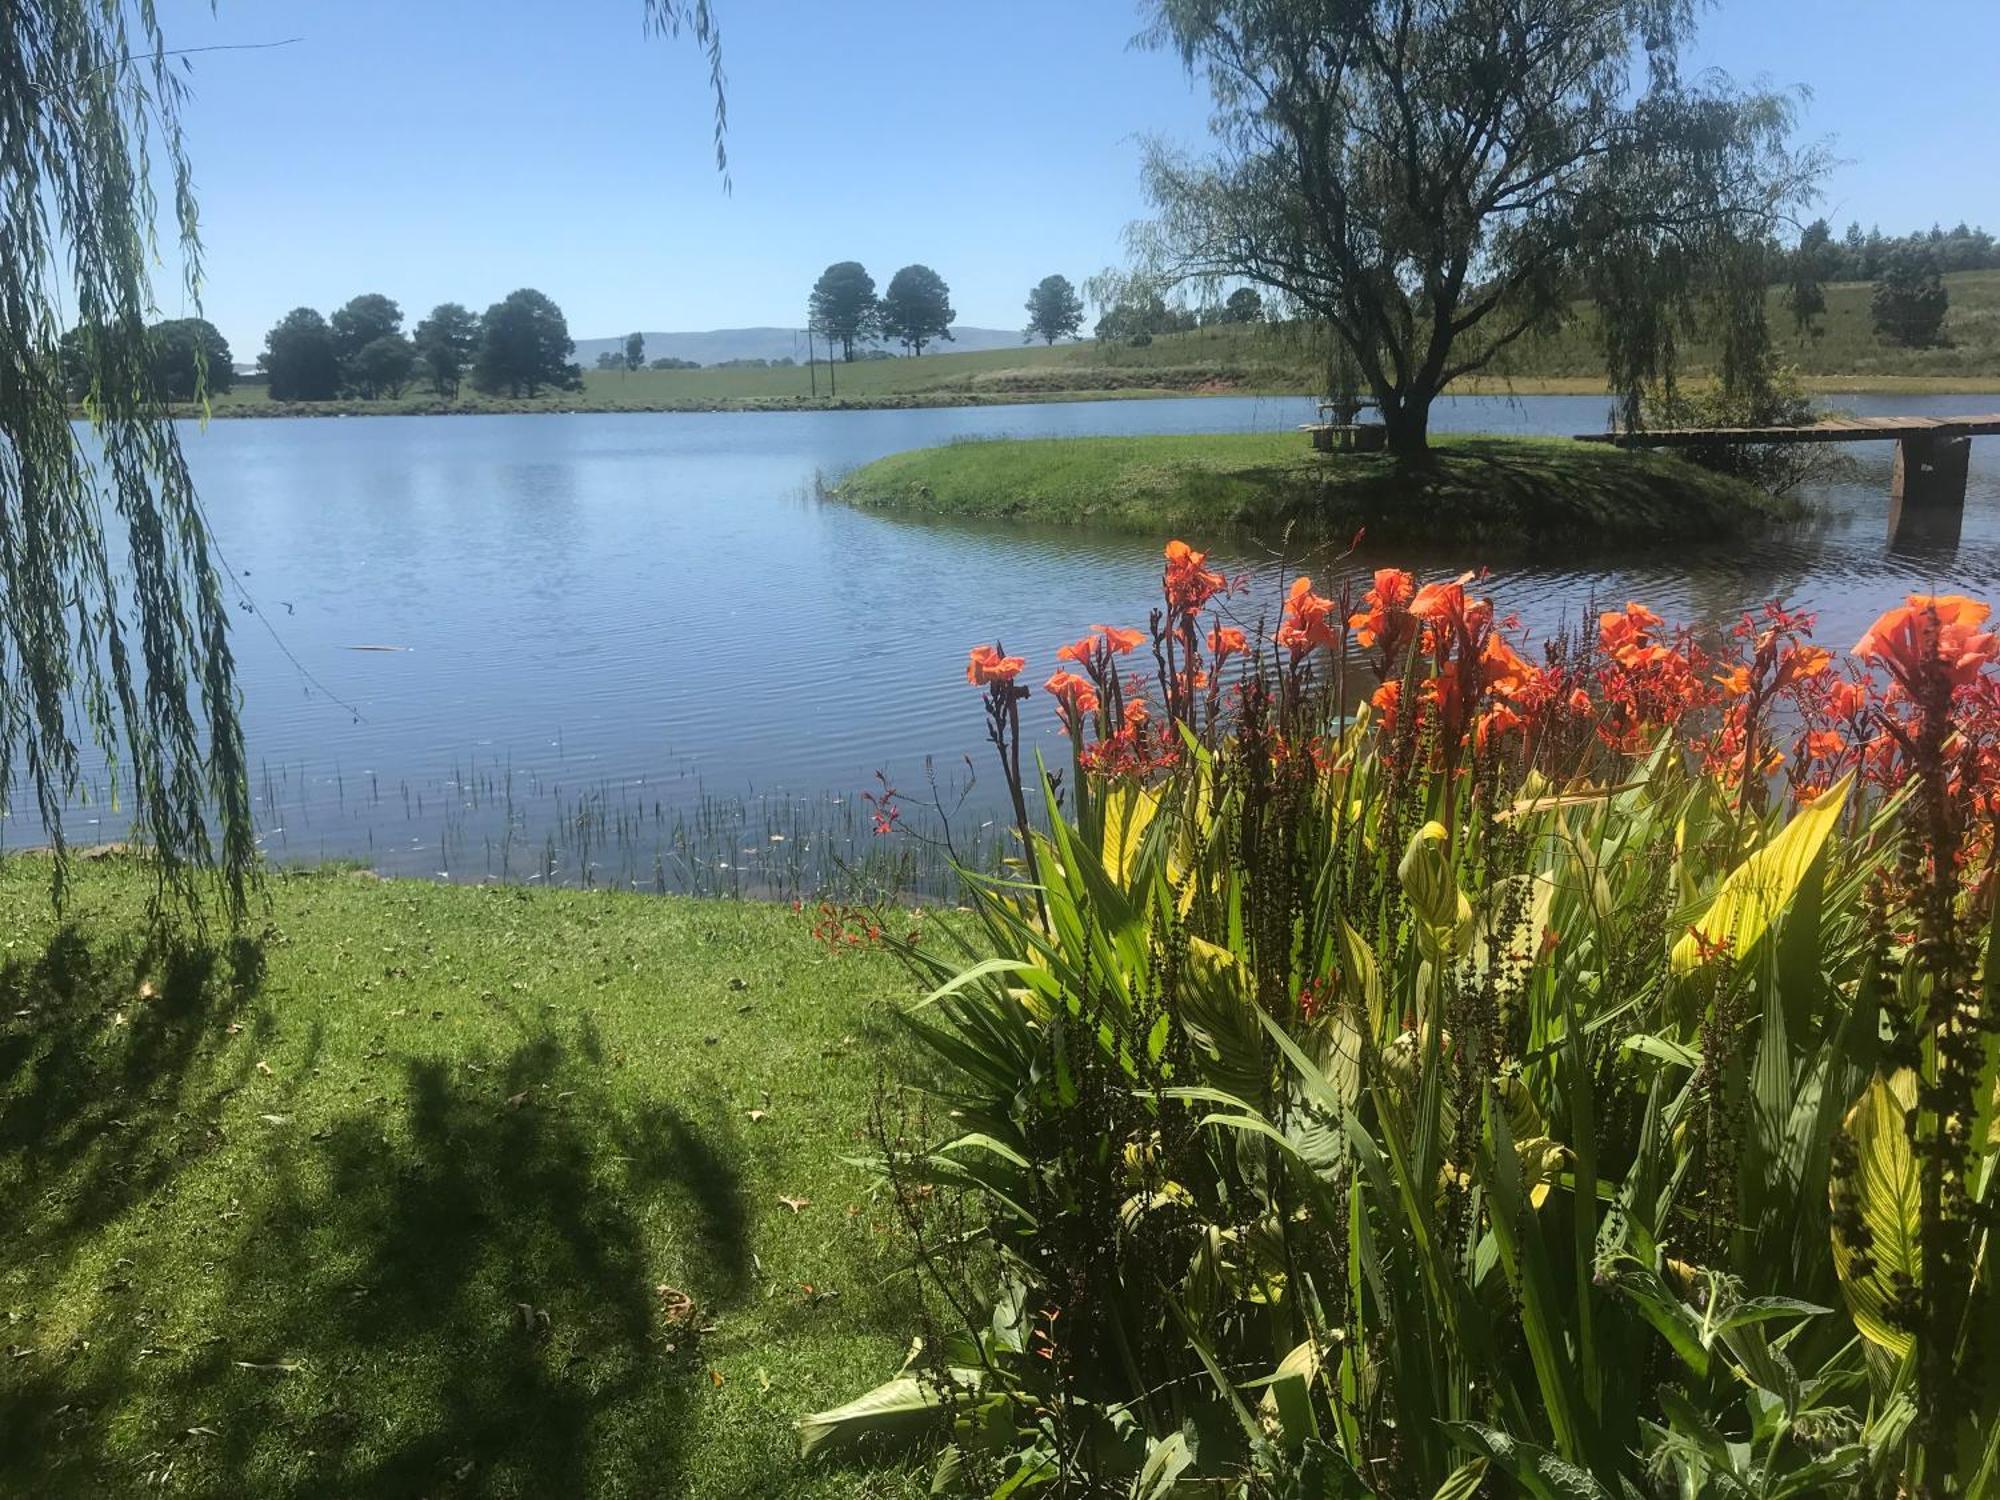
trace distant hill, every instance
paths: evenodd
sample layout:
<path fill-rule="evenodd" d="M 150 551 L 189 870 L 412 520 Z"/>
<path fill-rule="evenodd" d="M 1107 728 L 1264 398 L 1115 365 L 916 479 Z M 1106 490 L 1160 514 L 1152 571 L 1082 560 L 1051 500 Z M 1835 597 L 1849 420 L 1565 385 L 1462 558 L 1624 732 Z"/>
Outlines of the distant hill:
<path fill-rule="evenodd" d="M 774 327 L 754 327 L 693 332 L 644 332 L 647 360 L 673 357 L 710 365 L 733 359 L 779 359 L 789 357 L 803 363 L 806 353 L 804 334 L 800 330 Z M 1021 332 L 959 325 L 953 328 L 953 342 L 939 345 L 939 351 L 968 352 L 1022 346 Z M 600 352 L 623 351 L 624 335 L 577 340 L 575 358 L 586 369 L 592 368 Z"/>

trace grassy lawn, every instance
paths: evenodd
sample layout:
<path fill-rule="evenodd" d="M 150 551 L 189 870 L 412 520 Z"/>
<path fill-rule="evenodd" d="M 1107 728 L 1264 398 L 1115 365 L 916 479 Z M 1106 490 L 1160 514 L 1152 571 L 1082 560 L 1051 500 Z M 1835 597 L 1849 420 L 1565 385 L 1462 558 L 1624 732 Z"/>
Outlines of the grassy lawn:
<path fill-rule="evenodd" d="M 888 456 L 848 474 L 834 492 L 849 503 L 925 515 L 1006 517 L 1051 524 L 1086 524 L 1148 534 L 1182 531 L 1209 537 L 1225 527 L 1266 533 L 1288 525 L 1339 538 L 1365 526 L 1374 541 L 1416 543 L 1448 539 L 1507 546 L 1546 540 L 1620 542 L 1743 534 L 1791 510 L 1753 487 L 1664 455 L 1550 440 L 1444 437 L 1435 440 L 1431 466 L 1413 473 L 1383 455 L 1317 455 L 1301 433 L 970 441 Z"/>
<path fill-rule="evenodd" d="M 169 1492 L 221 1496 L 503 1495 L 900 1496 L 921 1491 L 907 1475 L 797 1465 L 790 1423 L 893 1374 L 912 1333 L 896 1248 L 859 1168 L 875 1073 L 897 1055 L 884 1007 L 907 989 L 887 960 L 825 954 L 786 908 L 588 893 L 442 887 L 338 873 L 274 876 L 255 939 L 215 953 L 153 953 L 142 940 L 146 876 L 126 860 L 84 862 L 64 921 L 50 913 L 46 862 L 15 856 L 0 871 L 0 1493 L 49 1497 Z"/>

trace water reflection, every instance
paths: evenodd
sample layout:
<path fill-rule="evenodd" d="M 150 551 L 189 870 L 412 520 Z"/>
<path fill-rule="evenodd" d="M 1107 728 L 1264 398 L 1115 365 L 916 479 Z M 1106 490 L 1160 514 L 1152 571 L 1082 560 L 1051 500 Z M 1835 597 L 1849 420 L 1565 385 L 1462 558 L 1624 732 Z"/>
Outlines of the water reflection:
<path fill-rule="evenodd" d="M 814 501 L 814 481 L 884 453 L 959 437 L 1289 429 L 1312 414 L 1301 399 L 1208 399 L 849 413 L 224 421 L 186 435 L 196 479 L 232 570 L 285 647 L 245 619 L 236 638 L 264 845 L 278 859 L 361 858 L 390 873 L 783 892 L 808 886 L 833 863 L 875 855 L 857 799 L 880 767 L 912 794 L 934 775 L 965 841 L 991 840 L 992 793 L 975 701 L 961 679 L 966 645 L 998 636 L 1042 674 L 1058 645 L 1095 620 L 1142 622 L 1155 599 L 1163 539 L 891 519 Z M 1495 565 L 1489 589 L 1536 633 L 1579 619 L 1594 603 L 1639 598 L 1670 617 L 1721 624 L 1772 595 L 1821 613 L 1823 639 L 1841 648 L 1901 592 L 1945 586 L 2000 595 L 2000 438 L 1977 442 L 1960 537 L 1887 545 L 1891 444 L 1854 445 L 1850 471 L 1814 492 L 1811 518 L 1748 546 L 1688 547 L 1631 559 L 1556 555 L 1498 561 L 1448 542 L 1420 561 L 1433 572 Z M 1603 427 L 1601 397 L 1448 401 L 1437 429 L 1572 434 Z M 1293 571 L 1328 569 L 1327 554 L 1238 543 L 1218 550 L 1272 594 Z M 2000 397 L 1841 398 L 1865 414 L 1993 411 Z M 98 801 L 67 824 L 76 838 L 117 834 Z M 9 845 L 42 841 L 25 808 L 4 825 Z M 1050 756 L 1065 755 L 1051 724 L 1038 716 Z"/>

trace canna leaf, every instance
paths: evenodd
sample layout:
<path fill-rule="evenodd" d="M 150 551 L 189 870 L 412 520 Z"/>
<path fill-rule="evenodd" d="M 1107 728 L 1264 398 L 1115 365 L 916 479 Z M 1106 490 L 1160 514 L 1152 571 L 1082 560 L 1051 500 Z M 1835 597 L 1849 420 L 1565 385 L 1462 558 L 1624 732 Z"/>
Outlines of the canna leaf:
<path fill-rule="evenodd" d="M 828 1445 L 842 1446 L 869 1438 L 913 1439 L 934 1426 L 945 1404 L 938 1392 L 917 1376 L 900 1376 L 837 1408 L 811 1415 L 797 1423 L 802 1458 Z M 983 1380 L 983 1371 L 969 1370 L 956 1373 Z"/>
<path fill-rule="evenodd" d="M 1878 1074 L 1845 1116 L 1843 1128 L 1853 1146 L 1855 1165 L 1852 1175 L 1830 1179 L 1834 1265 L 1850 1312 L 1860 1334 L 1900 1359 L 1910 1352 L 1914 1341 L 1908 1331 L 1892 1321 L 1891 1307 L 1899 1298 L 1898 1287 L 1915 1288 L 1921 1285 L 1922 1270 L 1918 1244 L 1921 1194 L 1919 1174 L 1904 1121 L 1916 1104 L 1916 1075 L 1905 1068 L 1886 1080 Z M 1869 1234 L 1865 1257 L 1844 1224 L 1857 1217 Z"/>
<path fill-rule="evenodd" d="M 1105 871 L 1122 889 L 1131 887 L 1142 838 L 1159 811 L 1159 799 L 1156 793 L 1133 783 L 1119 783 L 1104 797 L 1102 861 Z"/>
<path fill-rule="evenodd" d="M 1426 823 L 1412 838 L 1398 867 L 1398 877 L 1418 918 L 1419 945 L 1429 957 L 1453 957 L 1465 950 L 1475 923 L 1472 905 L 1457 883 L 1449 856 L 1449 834 L 1442 824 L 1434 821 Z"/>
<path fill-rule="evenodd" d="M 1701 968 L 1710 953 L 1725 949 L 1740 960 L 1784 910 L 1805 879 L 1826 840 L 1837 825 L 1852 784 L 1852 773 L 1795 815 L 1783 830 L 1725 876 L 1705 914 L 1673 946 L 1670 963 L 1673 974 L 1684 976 Z"/>

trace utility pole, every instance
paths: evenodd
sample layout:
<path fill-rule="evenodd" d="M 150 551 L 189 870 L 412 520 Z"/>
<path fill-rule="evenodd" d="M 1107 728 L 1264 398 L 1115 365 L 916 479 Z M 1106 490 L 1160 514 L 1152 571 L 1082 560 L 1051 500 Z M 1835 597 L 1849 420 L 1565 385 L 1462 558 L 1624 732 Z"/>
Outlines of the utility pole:
<path fill-rule="evenodd" d="M 817 397 L 816 370 L 812 327 L 810 322 L 806 329 L 806 335 L 808 350 L 808 363 L 809 375 L 813 399 Z"/>

